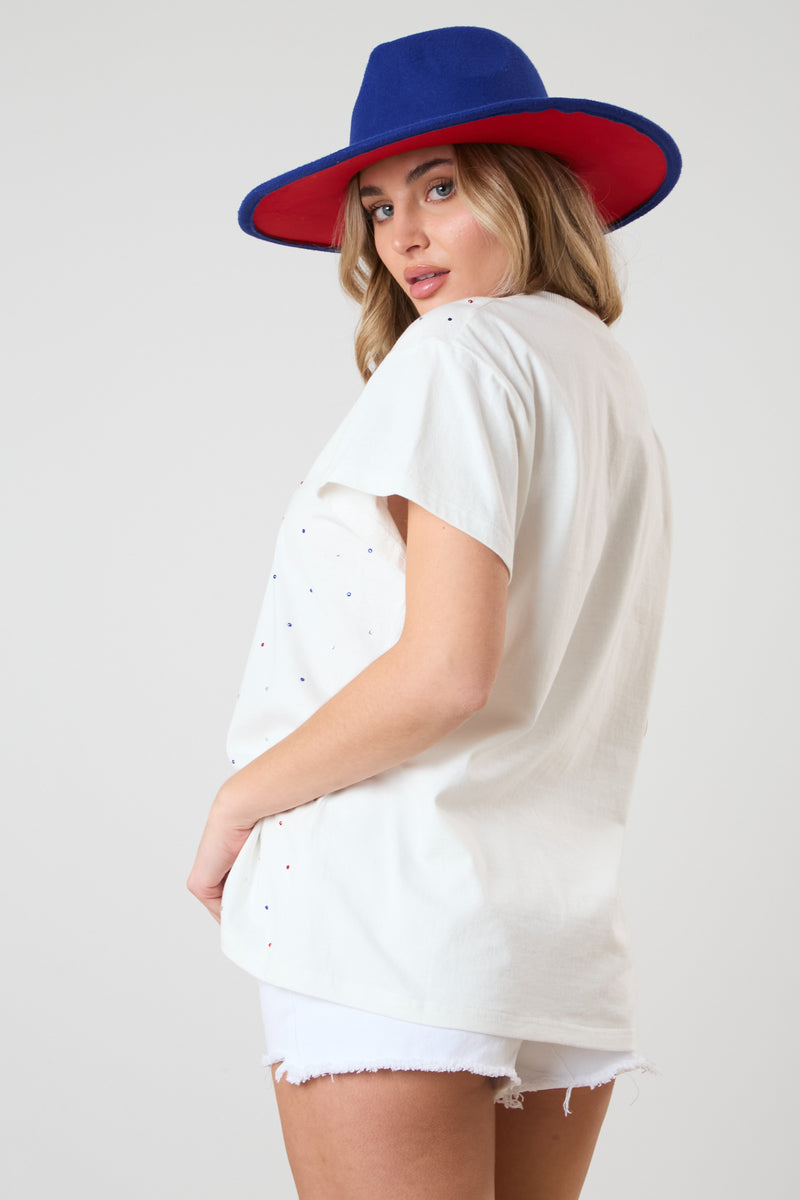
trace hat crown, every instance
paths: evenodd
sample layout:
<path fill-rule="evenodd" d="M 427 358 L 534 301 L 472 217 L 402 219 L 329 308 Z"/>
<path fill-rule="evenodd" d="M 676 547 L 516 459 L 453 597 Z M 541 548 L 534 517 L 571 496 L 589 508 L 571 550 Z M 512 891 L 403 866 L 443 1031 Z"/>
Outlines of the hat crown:
<path fill-rule="evenodd" d="M 413 35 L 378 45 L 371 53 L 352 115 L 350 145 L 382 137 L 386 132 L 504 102 L 546 98 L 547 94 L 539 74 L 527 56 L 509 39 L 493 31 L 477 27 L 448 27 Z"/>

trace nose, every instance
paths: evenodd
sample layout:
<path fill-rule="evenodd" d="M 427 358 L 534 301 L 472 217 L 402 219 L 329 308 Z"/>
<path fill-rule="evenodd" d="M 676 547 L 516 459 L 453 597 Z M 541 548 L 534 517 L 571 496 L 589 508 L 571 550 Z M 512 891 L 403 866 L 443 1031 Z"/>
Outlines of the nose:
<path fill-rule="evenodd" d="M 404 254 L 429 246 L 429 240 L 425 232 L 423 216 L 416 204 L 403 205 L 396 203 L 392 218 L 392 241 L 395 252 Z"/>

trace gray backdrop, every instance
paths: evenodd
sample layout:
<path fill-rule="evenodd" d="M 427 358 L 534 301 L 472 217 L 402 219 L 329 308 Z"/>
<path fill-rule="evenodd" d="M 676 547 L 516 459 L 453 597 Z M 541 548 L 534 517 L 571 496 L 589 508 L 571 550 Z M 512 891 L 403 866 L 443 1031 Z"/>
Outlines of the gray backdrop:
<path fill-rule="evenodd" d="M 638 959 L 641 1044 L 662 1075 L 619 1082 L 585 1193 L 587 1200 L 796 1196 L 797 1174 L 788 1126 L 797 1072 L 796 902 L 791 881 L 798 824 L 795 741 L 797 656 L 795 297 L 797 177 L 793 7 L 704 0 L 533 3 L 408 0 L 398 9 L 358 3 L 288 5 L 250 0 L 28 1 L 3 22 L 3 201 L 4 705 L 3 902 L 3 1192 L 13 1199 L 293 1197 L 263 1051 L 254 984 L 219 955 L 216 926 L 183 888 L 207 808 L 226 771 L 224 739 L 286 497 L 359 390 L 349 344 L 355 311 L 337 292 L 335 257 L 258 244 L 237 231 L 236 206 L 253 184 L 346 144 L 351 107 L 370 47 L 380 41 L 441 24 L 491 24 L 529 51 L 552 94 L 587 96 L 640 110 L 671 130 L 685 154 L 685 176 L 664 205 L 615 239 L 626 265 L 629 305 L 618 329 L 648 384 L 651 410 L 671 463 L 677 540 L 663 652 L 627 845 L 626 890 Z"/>

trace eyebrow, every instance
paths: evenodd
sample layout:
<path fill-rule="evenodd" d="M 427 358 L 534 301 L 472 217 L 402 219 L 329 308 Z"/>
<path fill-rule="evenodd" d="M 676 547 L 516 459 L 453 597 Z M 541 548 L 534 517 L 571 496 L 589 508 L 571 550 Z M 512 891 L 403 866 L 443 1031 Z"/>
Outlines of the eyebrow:
<path fill-rule="evenodd" d="M 453 165 L 453 160 L 450 158 L 437 158 L 422 163 L 413 168 L 407 175 L 405 180 L 406 184 L 411 184 L 424 175 L 433 168 L 443 165 Z M 360 189 L 360 197 L 378 196 L 384 194 L 384 190 L 376 186 L 365 186 Z"/>

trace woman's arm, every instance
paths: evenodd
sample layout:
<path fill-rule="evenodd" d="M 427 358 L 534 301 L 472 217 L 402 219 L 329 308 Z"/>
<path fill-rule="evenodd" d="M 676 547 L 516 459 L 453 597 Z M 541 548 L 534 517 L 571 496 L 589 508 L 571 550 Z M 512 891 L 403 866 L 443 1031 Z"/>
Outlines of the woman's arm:
<path fill-rule="evenodd" d="M 365 669 L 291 734 L 236 773 L 221 788 L 212 807 L 187 887 L 218 918 L 224 880 L 252 827 L 261 817 L 285 811 L 368 778 L 419 754 L 463 723 L 486 703 L 499 668 L 504 644 L 508 572 L 502 560 L 485 546 L 409 501 L 407 517 L 406 612 L 403 631 L 397 643 Z M 398 519 L 397 503 L 391 511 Z"/>

